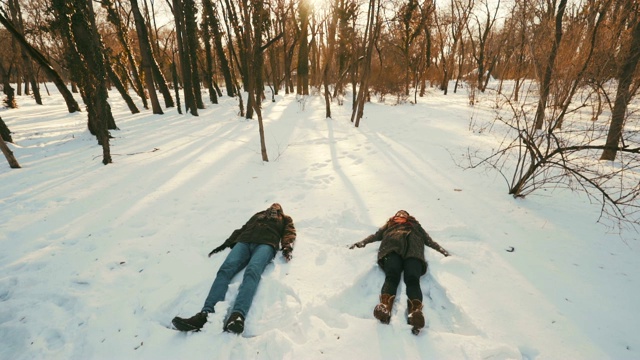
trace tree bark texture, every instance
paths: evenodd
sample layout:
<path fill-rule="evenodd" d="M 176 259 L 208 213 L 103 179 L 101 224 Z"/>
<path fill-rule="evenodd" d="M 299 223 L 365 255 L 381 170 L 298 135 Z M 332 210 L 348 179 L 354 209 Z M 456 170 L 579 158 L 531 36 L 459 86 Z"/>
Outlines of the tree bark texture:
<path fill-rule="evenodd" d="M 632 92 L 630 90 L 633 80 L 633 75 L 640 60 L 640 15 L 638 15 L 638 8 L 636 5 L 635 10 L 635 23 L 632 28 L 631 39 L 628 50 L 628 55 L 624 61 L 617 78 L 618 84 L 611 120 L 606 143 L 606 148 L 599 159 L 613 161 L 616 156 L 618 147 L 621 141 L 627 108 L 630 101 Z"/>
<path fill-rule="evenodd" d="M 131 6 L 135 21 L 137 31 L 142 62 L 142 67 L 144 74 L 145 81 L 147 89 L 152 106 L 152 110 L 154 114 L 163 114 L 155 88 L 154 81 L 154 76 L 152 64 L 153 58 L 148 34 L 144 19 L 140 11 L 137 0 L 131 0 Z"/>

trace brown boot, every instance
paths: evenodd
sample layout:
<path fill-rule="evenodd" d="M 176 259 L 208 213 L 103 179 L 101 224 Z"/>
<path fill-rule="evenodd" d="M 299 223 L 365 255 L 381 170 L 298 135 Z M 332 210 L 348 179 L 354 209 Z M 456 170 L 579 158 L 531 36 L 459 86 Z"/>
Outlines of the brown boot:
<path fill-rule="evenodd" d="M 395 300 L 395 295 L 386 294 L 382 294 L 380 297 L 380 302 L 374 309 L 374 317 L 378 319 L 381 322 L 385 324 L 389 324 L 394 300 Z"/>
<path fill-rule="evenodd" d="M 412 333 L 416 335 L 419 334 L 420 330 L 425 326 L 425 320 L 424 316 L 422 312 L 423 305 L 421 301 L 417 299 L 412 300 L 407 300 L 408 316 L 407 320 L 409 325 L 412 325 Z"/>

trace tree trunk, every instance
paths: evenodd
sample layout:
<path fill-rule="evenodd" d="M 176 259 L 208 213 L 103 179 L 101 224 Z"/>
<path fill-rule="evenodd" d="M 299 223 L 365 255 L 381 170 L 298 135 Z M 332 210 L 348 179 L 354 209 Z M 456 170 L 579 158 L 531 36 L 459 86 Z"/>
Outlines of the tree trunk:
<path fill-rule="evenodd" d="M 309 95 L 309 55 L 308 32 L 310 10 L 307 1 L 303 0 L 299 5 L 300 29 L 298 55 L 297 78 L 297 87 L 296 92 L 300 95 Z"/>
<path fill-rule="evenodd" d="M 184 0 L 184 11 L 185 27 L 187 39 L 187 47 L 191 68 L 191 80 L 194 98 L 197 109 L 205 109 L 202 98 L 199 71 L 198 68 L 197 51 L 199 47 L 199 40 L 196 19 L 196 14 L 197 10 L 193 0 Z"/>
<path fill-rule="evenodd" d="M 338 15 L 335 11 L 332 15 L 331 22 L 327 27 L 327 52 L 325 58 L 323 73 L 324 94 L 325 102 L 325 118 L 331 118 L 331 94 L 329 88 L 329 75 L 332 69 L 331 64 L 332 64 L 335 51 L 336 26 L 338 21 Z"/>
<path fill-rule="evenodd" d="M 7 97 L 4 102 L 4 106 L 14 109 L 18 107 L 15 99 L 15 89 L 11 86 L 9 73 L 5 69 L 0 60 L 0 80 L 3 86 L 3 91 Z"/>
<path fill-rule="evenodd" d="M 546 65 L 543 78 L 540 87 L 540 96 L 535 117 L 535 129 L 538 130 L 542 129 L 544 123 L 545 111 L 550 91 L 550 85 L 556 58 L 558 53 L 558 48 L 563 35 L 562 22 L 563 15 L 566 8 L 567 0 L 560 0 L 560 1 L 555 19 L 555 35 L 551 50 L 549 54 L 548 62 Z"/>
<path fill-rule="evenodd" d="M 109 104 L 107 100 L 108 94 L 106 84 L 107 73 L 103 56 L 104 52 L 95 23 L 95 17 L 90 0 L 53 0 L 52 5 L 57 14 L 62 35 L 75 41 L 69 43 L 67 50 L 71 75 L 78 84 L 87 107 L 88 119 L 88 128 L 96 137 L 103 150 L 103 164 L 108 164 L 112 162 L 110 153 L 108 128 L 111 124 L 115 125 Z"/>
<path fill-rule="evenodd" d="M 203 0 L 204 10 L 209 22 L 209 26 L 212 32 L 217 58 L 224 78 L 227 95 L 232 97 L 235 96 L 235 92 L 229 63 L 225 54 L 224 47 L 222 43 L 222 35 L 220 31 L 219 22 L 215 14 L 213 5 L 210 0 Z"/>
<path fill-rule="evenodd" d="M 143 69 L 146 86 L 148 91 L 152 106 L 152 110 L 154 114 L 163 114 L 155 88 L 154 81 L 154 77 L 152 65 L 153 57 L 146 27 L 143 17 L 138 5 L 137 0 L 131 0 L 131 5 L 137 30 Z"/>
<path fill-rule="evenodd" d="M 381 5 L 379 0 L 369 0 L 369 16 L 365 32 L 364 43 L 366 47 L 362 74 L 359 82 L 357 99 L 352 114 L 351 121 L 355 123 L 355 127 L 359 127 L 359 123 L 363 115 L 364 107 L 365 102 L 368 96 L 368 87 L 371 70 L 371 62 L 373 51 L 381 25 L 379 19 L 379 14 Z"/>
<path fill-rule="evenodd" d="M 13 143 L 13 138 L 12 140 L 11 132 L 2 119 L 1 117 L 0 120 L 0 136 L 4 141 Z"/>
<path fill-rule="evenodd" d="M 114 85 L 118 91 L 125 101 L 128 107 L 132 114 L 135 114 L 140 112 L 135 103 L 130 96 L 127 91 L 122 82 L 118 76 L 113 70 L 110 64 L 106 63 L 105 66 L 109 79 Z"/>
<path fill-rule="evenodd" d="M 188 50 L 188 42 L 184 40 L 188 37 L 187 36 L 185 28 L 184 11 L 182 4 L 182 0 L 173 0 L 173 7 L 176 29 L 176 36 L 182 74 L 183 89 L 185 106 L 185 111 L 189 112 L 194 116 L 198 116 L 198 114 L 192 82 L 190 54 Z"/>
<path fill-rule="evenodd" d="M 171 68 L 173 80 L 174 88 L 176 96 L 177 109 L 179 114 L 182 114 L 181 103 L 180 105 L 179 86 L 179 82 L 177 68 L 174 60 L 171 64 Z"/>
<path fill-rule="evenodd" d="M 203 41 L 205 46 L 205 68 L 203 69 L 205 85 L 208 89 L 209 95 L 209 99 L 213 105 L 218 103 L 217 94 L 214 88 L 213 83 L 213 59 L 212 54 L 211 39 L 209 31 L 209 22 L 205 16 L 202 26 Z"/>
<path fill-rule="evenodd" d="M 617 151 L 622 135 L 627 108 L 632 96 L 630 89 L 637 64 L 640 60 L 640 18 L 636 11 L 635 22 L 633 27 L 630 46 L 628 55 L 625 60 L 617 76 L 618 86 L 612 114 L 611 122 L 606 143 L 607 148 L 603 152 L 600 159 L 612 161 L 616 158 Z"/>
<path fill-rule="evenodd" d="M 126 30 L 118 13 L 115 8 L 115 4 L 110 0 L 102 0 L 102 5 L 107 11 L 107 19 L 115 28 L 117 37 L 122 47 L 128 63 L 129 63 L 129 68 L 127 72 L 131 77 L 131 82 L 134 90 L 142 100 L 144 108 L 148 110 L 148 104 L 147 99 L 141 79 L 138 70 L 138 65 L 134 57 L 132 52 L 129 38 Z"/>
<path fill-rule="evenodd" d="M 2 137 L 0 137 L 0 149 L 5 156 L 9 164 L 10 168 L 21 168 L 17 160 L 10 149 L 6 144 Z"/>

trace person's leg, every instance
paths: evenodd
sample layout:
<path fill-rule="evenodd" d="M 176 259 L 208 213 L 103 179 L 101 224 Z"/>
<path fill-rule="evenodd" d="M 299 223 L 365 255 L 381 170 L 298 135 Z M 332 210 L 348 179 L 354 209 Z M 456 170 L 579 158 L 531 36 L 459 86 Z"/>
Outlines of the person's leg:
<path fill-rule="evenodd" d="M 263 272 L 267 265 L 271 262 L 275 255 L 276 251 L 272 246 L 265 244 L 249 244 L 251 248 L 251 256 L 245 270 L 243 280 L 239 288 L 238 293 L 232 311 L 240 314 L 244 317 L 246 317 L 254 297 Z"/>
<path fill-rule="evenodd" d="M 423 297 L 422 291 L 420 285 L 420 279 L 422 275 L 423 265 L 422 261 L 418 259 L 413 258 L 409 258 L 404 261 L 404 282 L 406 286 L 406 292 L 409 300 L 418 300 L 422 303 Z"/>
<path fill-rule="evenodd" d="M 214 312 L 214 308 L 217 302 L 224 300 L 229 285 L 233 277 L 247 265 L 251 257 L 250 244 L 244 243 L 236 243 L 219 269 L 204 304 L 202 311 L 207 312 Z"/>
<path fill-rule="evenodd" d="M 412 333 L 419 334 L 420 330 L 425 326 L 425 319 L 422 311 L 423 307 L 422 301 L 423 297 L 420 285 L 420 279 L 423 269 L 423 265 L 422 261 L 413 258 L 405 259 L 404 268 L 404 279 L 406 286 L 406 290 L 408 298 L 407 303 L 407 320 L 408 324 L 412 325 Z"/>
<path fill-rule="evenodd" d="M 383 261 L 383 269 L 385 273 L 385 280 L 381 290 L 381 295 L 386 294 L 392 295 L 396 295 L 398 285 L 399 285 L 403 268 L 403 259 L 399 254 L 395 253 L 391 253 L 385 257 Z"/>
<path fill-rule="evenodd" d="M 374 309 L 374 317 L 384 324 L 388 324 L 389 323 L 397 289 L 403 269 L 403 261 L 401 256 L 395 253 L 391 253 L 384 258 L 382 266 L 385 272 L 385 281 L 381 289 L 380 302 Z"/>

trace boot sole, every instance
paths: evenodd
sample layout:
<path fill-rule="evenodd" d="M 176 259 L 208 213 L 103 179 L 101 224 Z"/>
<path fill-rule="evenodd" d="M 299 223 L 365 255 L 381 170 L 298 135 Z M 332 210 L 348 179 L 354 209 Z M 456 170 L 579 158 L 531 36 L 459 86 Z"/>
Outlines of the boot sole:
<path fill-rule="evenodd" d="M 172 323 L 176 329 L 180 331 L 187 332 L 191 331 L 196 332 L 200 331 L 201 328 L 198 328 L 177 319 L 172 319 Z"/>

